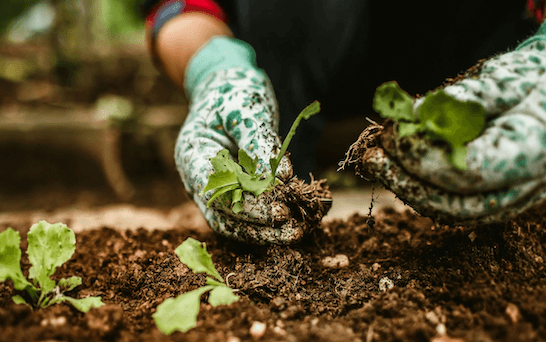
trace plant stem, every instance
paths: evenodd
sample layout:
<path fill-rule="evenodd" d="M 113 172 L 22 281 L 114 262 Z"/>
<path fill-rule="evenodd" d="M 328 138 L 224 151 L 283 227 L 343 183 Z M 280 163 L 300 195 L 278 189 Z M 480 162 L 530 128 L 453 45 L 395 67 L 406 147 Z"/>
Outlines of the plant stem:
<path fill-rule="evenodd" d="M 320 111 L 320 103 L 317 101 L 315 101 L 303 109 L 293 123 L 289 131 L 282 144 L 280 152 L 276 158 L 270 161 L 271 170 L 271 174 L 275 177 L 277 168 L 289 145 L 302 119 L 307 119 L 316 114 Z"/>

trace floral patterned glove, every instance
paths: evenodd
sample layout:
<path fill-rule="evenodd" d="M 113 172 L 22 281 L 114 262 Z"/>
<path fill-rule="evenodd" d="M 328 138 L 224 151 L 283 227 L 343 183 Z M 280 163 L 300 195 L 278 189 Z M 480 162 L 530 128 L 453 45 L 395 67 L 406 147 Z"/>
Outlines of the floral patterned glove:
<path fill-rule="evenodd" d="M 377 179 L 420 213 L 446 223 L 455 224 L 462 223 L 481 224 L 509 220 L 546 198 L 546 24 L 535 35 L 519 45 L 515 51 L 497 56 L 477 65 L 444 89 L 446 93 L 461 101 L 474 101 L 483 105 L 487 114 L 486 128 L 480 136 L 467 144 L 468 150 L 465 160 L 468 167 L 464 172 L 455 168 L 449 161 L 448 152 L 446 148 L 417 133 L 400 139 L 391 122 L 384 127 L 375 124 L 367 128 L 348 153 L 349 164 L 357 162 L 357 171 L 365 177 Z M 422 100 L 415 100 L 414 108 L 417 113 Z"/>
<path fill-rule="evenodd" d="M 186 87 L 191 102 L 188 116 L 178 137 L 175 154 L 178 169 L 187 190 L 193 197 L 213 230 L 228 237 L 247 242 L 285 244 L 297 241 L 309 230 L 309 225 L 302 220 L 296 219 L 286 202 L 282 200 L 273 200 L 265 193 L 257 197 L 245 193 L 243 210 L 235 215 L 230 205 L 220 200 L 215 200 L 209 209 L 206 204 L 214 191 L 201 194 L 213 170 L 210 160 L 221 150 L 227 148 L 232 156 L 237 156 L 238 149 L 243 149 L 252 158 L 258 157 L 258 173 L 271 169 L 268 161 L 279 153 L 281 144 L 277 133 L 279 122 L 277 103 L 269 80 L 262 70 L 256 69 L 254 51 L 248 44 L 232 38 L 218 37 L 212 39 L 192 60 L 187 70 Z M 288 158 L 284 157 L 277 170 L 277 176 L 286 184 L 292 180 L 292 168 Z"/>

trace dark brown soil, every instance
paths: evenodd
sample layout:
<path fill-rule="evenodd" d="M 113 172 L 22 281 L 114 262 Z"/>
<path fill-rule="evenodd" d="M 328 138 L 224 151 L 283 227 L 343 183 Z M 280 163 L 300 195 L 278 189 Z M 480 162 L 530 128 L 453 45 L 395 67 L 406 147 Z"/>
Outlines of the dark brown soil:
<path fill-rule="evenodd" d="M 323 225 L 301 243 L 294 246 L 251 246 L 230 241 L 212 233 L 201 233 L 184 230 L 152 231 L 118 231 L 112 227 L 78 233 L 76 254 L 67 264 L 57 270 L 56 277 L 81 276 L 84 283 L 70 294 L 77 297 L 101 296 L 107 305 L 84 314 L 65 304 L 36 311 L 12 303 L 10 298 L 14 293 L 11 282 L 0 284 L 0 341 L 253 341 L 249 330 L 254 321 L 266 323 L 267 329 L 259 341 L 426 341 L 445 342 L 468 341 L 546 341 L 546 237 L 544 213 L 538 210 L 510 223 L 473 229 L 439 226 L 410 212 L 401 213 L 385 209 L 375 217 L 375 230 L 369 229 L 367 217 L 357 216 Z M 204 284 L 204 276 L 194 274 L 179 262 L 173 251 L 188 235 L 205 242 L 220 273 L 229 279 L 230 286 L 237 289 L 241 300 L 231 305 L 214 308 L 202 303 L 197 327 L 185 334 L 178 332 L 166 337 L 156 329 L 152 317 L 158 304 L 169 297 L 173 297 Z M 350 264 L 342 268 L 324 267 L 324 259 L 338 254 L 347 256 Z M 26 236 L 27 227 L 14 227 Z"/>

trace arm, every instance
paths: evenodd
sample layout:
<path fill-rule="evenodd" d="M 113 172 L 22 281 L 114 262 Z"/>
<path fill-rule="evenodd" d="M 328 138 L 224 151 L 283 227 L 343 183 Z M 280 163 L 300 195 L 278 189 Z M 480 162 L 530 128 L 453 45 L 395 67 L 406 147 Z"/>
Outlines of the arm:
<path fill-rule="evenodd" d="M 155 45 L 153 48 L 167 75 L 180 87 L 184 90 L 184 81 L 186 68 L 194 54 L 211 39 L 216 36 L 233 36 L 232 32 L 225 23 L 213 17 L 203 13 L 195 12 L 184 13 L 170 20 L 163 26 L 156 39 Z"/>
<path fill-rule="evenodd" d="M 299 219 L 300 212 L 310 212 L 309 208 L 293 210 L 288 198 L 271 200 L 266 193 L 256 197 L 248 193 L 242 193 L 244 205 L 235 213 L 229 201 L 215 200 L 209 207 L 208 203 L 213 191 L 203 192 L 213 168 L 210 159 L 226 148 L 236 161 L 239 148 L 243 150 L 252 158 L 257 158 L 258 174 L 269 168 L 269 160 L 278 154 L 281 146 L 278 131 L 279 116 L 275 95 L 267 75 L 256 64 L 255 52 L 249 44 L 234 38 L 223 17 L 194 6 L 207 6 L 219 10 L 211 0 L 188 0 L 184 2 L 172 0 L 164 3 L 148 17 L 150 51 L 156 62 L 171 79 L 186 92 L 189 102 L 188 111 L 185 122 L 181 129 L 174 151 L 177 168 L 188 192 L 193 198 L 212 229 L 221 234 L 239 240 L 261 244 L 268 243 L 286 244 L 297 241 L 319 221 L 328 209 L 320 201 L 317 215 L 309 215 L 309 218 Z M 292 166 L 285 156 L 275 174 L 286 183 L 298 181 L 292 178 Z M 316 200 L 308 206 L 316 206 Z M 301 201 L 294 201 L 298 207 Z"/>

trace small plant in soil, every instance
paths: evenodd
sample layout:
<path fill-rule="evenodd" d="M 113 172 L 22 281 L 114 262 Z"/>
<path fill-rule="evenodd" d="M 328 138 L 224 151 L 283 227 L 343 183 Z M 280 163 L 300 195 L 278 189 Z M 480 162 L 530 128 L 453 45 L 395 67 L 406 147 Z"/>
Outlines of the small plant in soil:
<path fill-rule="evenodd" d="M 21 254 L 19 233 L 10 228 L 0 234 L 0 282 L 11 279 L 16 290 L 24 291 L 24 295 L 16 295 L 11 298 L 17 304 L 24 304 L 34 308 L 45 308 L 52 305 L 67 302 L 71 304 L 77 309 L 83 312 L 104 305 L 99 297 L 90 297 L 79 299 L 68 297 L 64 293 L 72 290 L 82 283 L 82 279 L 76 276 L 60 279 L 58 283 L 50 278 L 54 273 L 56 269 L 70 259 L 75 251 L 75 233 L 62 223 L 50 224 L 43 220 L 32 226 L 28 234 L 28 246 L 27 253 L 31 266 L 28 277 L 32 282 L 26 279 L 20 267 Z"/>
<path fill-rule="evenodd" d="M 302 119 L 306 120 L 320 111 L 320 102 L 314 101 L 300 112 L 293 124 L 282 145 L 278 157 L 270 159 L 270 166 L 271 172 L 257 174 L 258 158 L 253 159 L 243 150 L 239 148 L 238 155 L 238 163 L 232 160 L 230 156 L 229 150 L 225 149 L 218 152 L 216 156 L 210 159 L 212 165 L 215 171 L 209 178 L 207 185 L 203 189 L 202 194 L 210 190 L 214 190 L 213 194 L 207 204 L 208 207 L 217 198 L 222 195 L 230 196 L 232 210 L 236 213 L 241 212 L 243 205 L 243 191 L 251 192 L 256 197 L 264 192 L 271 189 L 276 185 L 282 183 L 279 179 L 275 177 L 278 166 L 287 149 L 290 142 L 293 136 Z"/>
<path fill-rule="evenodd" d="M 178 246 L 175 252 L 179 257 L 182 263 L 196 273 L 204 273 L 207 275 L 206 282 L 207 285 L 183 294 L 175 298 L 169 298 L 157 307 L 157 311 L 153 315 L 154 320 L 159 330 L 165 334 L 170 334 L 177 330 L 185 332 L 195 327 L 197 323 L 197 316 L 199 312 L 201 295 L 210 291 L 208 301 L 213 307 L 220 305 L 228 305 L 238 300 L 238 296 L 235 295 L 233 291 L 226 283 L 214 266 L 210 255 L 206 249 L 206 244 L 198 241 L 192 238 L 189 238 Z"/>
<path fill-rule="evenodd" d="M 401 89 L 394 80 L 380 85 L 376 90 L 373 102 L 373 107 L 382 117 L 392 119 L 398 123 L 398 134 L 402 137 L 425 131 L 427 138 L 434 140 L 441 140 L 447 142 L 450 147 L 450 163 L 460 170 L 465 170 L 467 166 L 465 160 L 468 150 L 465 144 L 479 136 L 483 131 L 485 127 L 486 112 L 481 104 L 474 102 L 465 102 L 457 100 L 448 94 L 442 89 L 427 93 L 416 114 L 413 107 L 414 99 L 408 93 Z"/>

